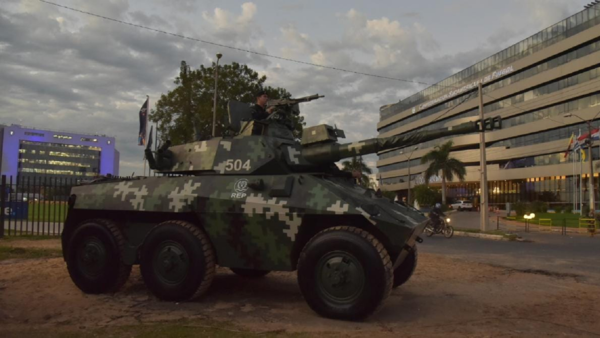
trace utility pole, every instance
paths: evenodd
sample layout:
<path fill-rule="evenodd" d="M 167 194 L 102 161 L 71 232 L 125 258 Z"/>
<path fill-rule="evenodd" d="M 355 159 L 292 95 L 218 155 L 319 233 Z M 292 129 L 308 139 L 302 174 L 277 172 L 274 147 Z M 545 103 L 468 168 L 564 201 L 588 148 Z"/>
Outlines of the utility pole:
<path fill-rule="evenodd" d="M 215 137 L 216 121 L 216 114 L 217 98 L 218 78 L 218 67 L 219 61 L 223 54 L 219 53 L 215 56 L 217 56 L 217 60 L 215 68 L 215 88 L 214 95 L 213 114 L 212 133 L 212 137 Z"/>
<path fill-rule="evenodd" d="M 417 146 L 413 148 L 411 152 L 407 158 L 408 168 L 408 187 L 407 200 L 407 204 L 409 204 L 410 206 L 411 188 L 411 172 L 410 174 L 411 165 L 410 161 L 414 151 L 418 149 L 419 146 Z M 403 151 L 401 151 L 400 154 L 403 154 Z"/>
<path fill-rule="evenodd" d="M 480 230 L 485 231 L 489 228 L 488 207 L 488 194 L 487 175 L 486 156 L 485 133 L 483 102 L 482 84 L 480 81 L 478 85 L 479 109 L 479 116 L 481 125 L 480 138 L 480 212 Z"/>

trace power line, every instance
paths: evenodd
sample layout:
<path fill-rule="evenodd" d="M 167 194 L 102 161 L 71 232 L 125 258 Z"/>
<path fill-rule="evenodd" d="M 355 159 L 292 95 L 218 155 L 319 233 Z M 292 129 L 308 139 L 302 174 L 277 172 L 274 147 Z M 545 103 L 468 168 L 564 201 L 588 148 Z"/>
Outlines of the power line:
<path fill-rule="evenodd" d="M 419 81 L 397 78 L 362 72 L 331 66 L 327 66 L 283 57 L 236 47 L 201 39 L 161 30 L 154 28 L 137 24 L 130 22 L 109 17 L 78 9 L 59 4 L 44 0 L 38 0 L 41 2 L 68 10 L 114 22 L 135 27 L 142 29 L 176 37 L 202 43 L 237 51 L 290 62 L 326 69 L 366 76 L 383 79 L 429 86 L 438 86 L 442 87 L 457 88 L 452 86 L 445 86 L 437 84 L 431 84 Z"/>

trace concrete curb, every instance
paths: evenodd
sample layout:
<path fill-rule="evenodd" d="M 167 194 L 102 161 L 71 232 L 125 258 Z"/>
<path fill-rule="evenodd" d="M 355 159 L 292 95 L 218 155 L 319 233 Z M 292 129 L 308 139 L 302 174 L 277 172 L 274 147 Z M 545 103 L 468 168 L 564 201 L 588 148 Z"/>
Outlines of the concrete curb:
<path fill-rule="evenodd" d="M 491 240 L 504 241 L 511 241 L 511 239 L 507 237 L 500 235 L 489 234 L 475 233 L 459 231 L 455 231 L 454 234 L 458 236 L 469 237 L 479 238 Z M 517 237 L 517 238 L 512 241 L 522 241 L 521 237 Z"/>

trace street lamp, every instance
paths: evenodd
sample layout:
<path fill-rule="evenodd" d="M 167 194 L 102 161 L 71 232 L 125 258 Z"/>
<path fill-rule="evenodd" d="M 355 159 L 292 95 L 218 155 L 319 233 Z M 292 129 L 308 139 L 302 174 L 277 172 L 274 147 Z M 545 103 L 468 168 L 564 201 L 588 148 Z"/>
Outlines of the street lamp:
<path fill-rule="evenodd" d="M 408 187 L 407 202 L 410 206 L 411 183 L 411 178 L 410 169 L 411 165 L 410 160 L 415 150 L 417 150 L 419 146 L 415 146 L 410 153 L 407 158 L 408 168 Z M 405 151 L 400 151 L 401 156 L 404 152 Z"/>
<path fill-rule="evenodd" d="M 586 139 L 586 143 L 588 146 L 590 159 L 589 164 L 590 177 L 588 183 L 589 194 L 590 204 L 590 212 L 592 215 L 595 214 L 595 200 L 593 180 L 594 173 L 593 172 L 593 160 L 592 147 L 593 143 L 592 136 L 592 129 L 591 120 L 586 120 L 575 114 L 569 113 L 564 115 L 563 114 L 564 118 L 575 117 L 581 120 L 587 124 L 588 128 L 588 134 Z"/>
<path fill-rule="evenodd" d="M 216 55 L 217 59 L 215 70 L 215 90 L 214 95 L 213 114 L 212 135 L 214 138 L 215 136 L 216 122 L 216 116 L 217 96 L 218 75 L 218 67 L 219 61 L 223 54 L 219 53 Z"/>

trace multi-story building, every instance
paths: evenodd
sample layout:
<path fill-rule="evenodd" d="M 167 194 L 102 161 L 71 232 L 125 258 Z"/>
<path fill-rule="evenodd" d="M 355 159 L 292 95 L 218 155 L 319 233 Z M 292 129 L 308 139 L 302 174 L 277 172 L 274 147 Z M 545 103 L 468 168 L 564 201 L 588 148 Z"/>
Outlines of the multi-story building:
<path fill-rule="evenodd" d="M 542 200 L 553 202 L 573 202 L 579 195 L 580 170 L 583 174 L 583 196 L 587 199 L 588 163 L 571 162 L 573 155 L 564 156 L 571 134 L 587 133 L 588 127 L 584 120 L 600 120 L 600 6 L 596 5 L 580 12 L 453 75 L 397 103 L 380 107 L 379 137 L 408 134 L 417 131 L 443 128 L 478 119 L 479 109 L 478 82 L 483 84 L 484 117 L 502 116 L 504 129 L 486 133 L 487 167 L 490 203 Z M 476 197 L 479 193 L 479 134 L 472 134 L 449 137 L 420 144 L 416 151 L 413 147 L 381 152 L 377 164 L 382 180 L 382 189 L 395 191 L 405 196 L 408 188 L 424 182 L 422 175 L 428 165 L 421 163 L 421 157 L 435 146 L 449 140 L 454 142 L 452 156 L 467 164 L 466 182 L 450 182 L 448 192 L 449 197 Z M 592 151 L 594 160 L 599 160 L 599 150 L 597 146 Z M 435 178 L 431 184 L 440 184 Z M 595 177 L 597 187 L 598 176 L 596 172 Z"/>
<path fill-rule="evenodd" d="M 0 125 L 0 173 L 9 177 L 13 177 L 13 180 L 22 179 L 26 177 L 44 177 L 50 180 L 58 178 L 76 178 L 89 179 L 95 176 L 109 174 L 118 175 L 119 165 L 119 153 L 115 148 L 115 138 L 97 135 L 87 135 L 28 128 L 17 125 L 4 126 Z"/>

